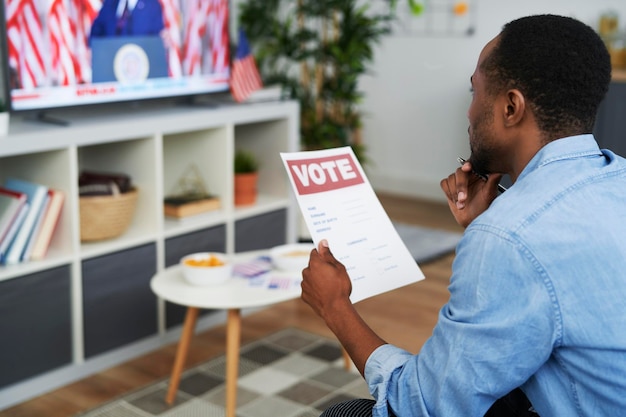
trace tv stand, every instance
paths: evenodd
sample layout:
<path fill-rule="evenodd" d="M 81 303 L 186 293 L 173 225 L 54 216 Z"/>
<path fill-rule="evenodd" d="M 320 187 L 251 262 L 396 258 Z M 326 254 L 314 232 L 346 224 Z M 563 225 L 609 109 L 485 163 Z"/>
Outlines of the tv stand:
<path fill-rule="evenodd" d="M 216 108 L 229 105 L 236 105 L 231 96 L 230 93 L 219 94 L 215 93 L 208 96 L 192 96 L 187 98 L 180 101 L 179 104 L 187 107 L 208 108 Z"/>
<path fill-rule="evenodd" d="M 70 122 L 67 120 L 63 119 L 53 116 L 51 116 L 45 112 L 41 111 L 42 112 L 37 112 L 34 118 L 36 121 L 44 123 L 56 125 L 61 126 L 69 126 Z"/>

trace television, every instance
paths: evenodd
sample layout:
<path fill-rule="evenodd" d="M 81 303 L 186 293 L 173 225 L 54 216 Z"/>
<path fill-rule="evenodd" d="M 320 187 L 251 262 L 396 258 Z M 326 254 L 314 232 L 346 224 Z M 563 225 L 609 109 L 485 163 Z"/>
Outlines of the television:
<path fill-rule="evenodd" d="M 229 0 L 3 0 L 2 20 L 4 24 L 3 67 L 6 101 L 11 112 L 48 110 L 57 108 L 140 100 L 179 97 L 194 97 L 228 90 L 230 73 Z"/>

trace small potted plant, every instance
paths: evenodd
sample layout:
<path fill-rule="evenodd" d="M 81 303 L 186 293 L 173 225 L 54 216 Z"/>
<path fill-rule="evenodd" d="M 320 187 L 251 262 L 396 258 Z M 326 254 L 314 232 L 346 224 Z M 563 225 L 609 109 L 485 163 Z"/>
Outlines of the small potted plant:
<path fill-rule="evenodd" d="M 235 198 L 234 199 L 235 206 L 253 205 L 256 201 L 257 193 L 258 170 L 259 164 L 255 155 L 249 151 L 240 149 L 235 152 L 234 165 Z"/>

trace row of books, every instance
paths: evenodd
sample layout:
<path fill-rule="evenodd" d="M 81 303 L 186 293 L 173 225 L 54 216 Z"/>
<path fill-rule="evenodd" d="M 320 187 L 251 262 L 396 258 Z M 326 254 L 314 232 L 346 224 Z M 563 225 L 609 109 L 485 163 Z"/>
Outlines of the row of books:
<path fill-rule="evenodd" d="M 63 192 L 43 185 L 15 178 L 8 178 L 0 188 L 0 264 L 7 265 L 42 259 L 46 256 L 53 234 L 61 214 L 64 198 Z"/>

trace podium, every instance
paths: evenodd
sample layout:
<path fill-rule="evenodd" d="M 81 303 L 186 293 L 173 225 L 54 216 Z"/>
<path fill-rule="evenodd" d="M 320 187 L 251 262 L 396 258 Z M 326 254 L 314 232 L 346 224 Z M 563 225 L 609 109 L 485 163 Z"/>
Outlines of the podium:
<path fill-rule="evenodd" d="M 168 68 L 164 44 L 160 36 L 118 36 L 95 38 L 91 39 L 92 57 L 92 79 L 94 83 L 104 82 L 137 83 L 152 78 L 168 77 Z"/>

